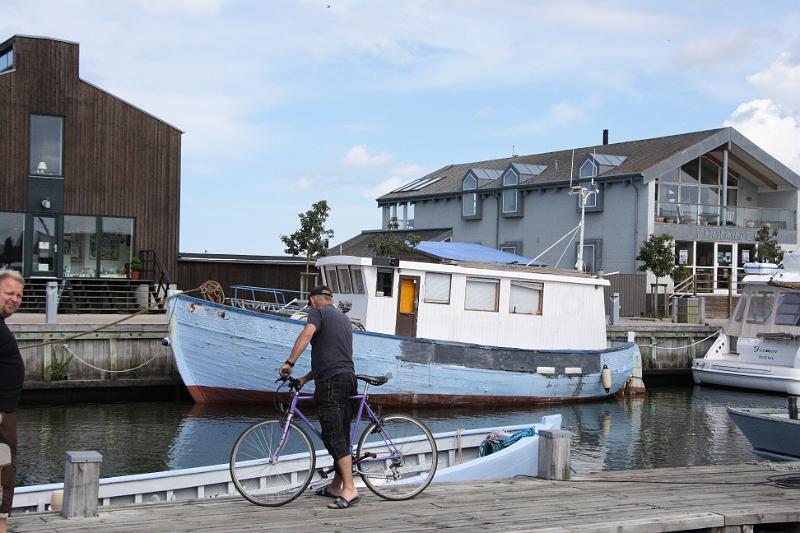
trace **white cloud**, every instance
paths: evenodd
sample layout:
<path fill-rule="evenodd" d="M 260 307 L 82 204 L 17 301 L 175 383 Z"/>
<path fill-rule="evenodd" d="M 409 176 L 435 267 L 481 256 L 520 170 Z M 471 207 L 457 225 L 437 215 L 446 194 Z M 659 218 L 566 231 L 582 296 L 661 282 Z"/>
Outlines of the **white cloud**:
<path fill-rule="evenodd" d="M 415 179 L 423 176 L 429 172 L 428 168 L 415 164 L 409 164 L 400 166 L 393 169 L 390 177 L 369 188 L 362 191 L 362 197 L 369 199 L 375 199 Z"/>
<path fill-rule="evenodd" d="M 478 113 L 478 117 L 482 118 L 486 118 L 492 114 L 493 110 L 492 106 L 491 105 L 487 105 L 480 109 Z"/>
<path fill-rule="evenodd" d="M 539 117 L 529 122 L 522 123 L 504 130 L 499 134 L 503 136 L 540 135 L 554 130 L 572 126 L 577 121 L 583 119 L 586 114 L 585 109 L 593 107 L 597 105 L 596 101 L 593 99 L 579 106 L 577 106 L 567 101 L 562 101 L 552 105 Z"/>
<path fill-rule="evenodd" d="M 777 104 L 768 99 L 761 99 L 744 103 L 738 106 L 725 125 L 734 127 L 765 150 L 796 172 L 800 172 L 800 130 L 796 117 L 788 114 Z"/>
<path fill-rule="evenodd" d="M 314 183 L 314 181 L 309 178 L 303 177 L 296 180 L 295 185 L 297 188 L 303 190 L 310 189 Z"/>
<path fill-rule="evenodd" d="M 359 168 L 371 167 L 383 165 L 393 161 L 393 156 L 386 152 L 374 155 L 370 154 L 366 145 L 361 144 L 350 147 L 344 159 L 344 163 L 349 166 Z"/>
<path fill-rule="evenodd" d="M 792 55 L 788 53 L 782 53 L 779 58 L 763 70 L 747 77 L 748 81 L 764 96 L 780 103 L 782 107 L 793 113 L 800 113 L 800 64 L 794 61 Z"/>

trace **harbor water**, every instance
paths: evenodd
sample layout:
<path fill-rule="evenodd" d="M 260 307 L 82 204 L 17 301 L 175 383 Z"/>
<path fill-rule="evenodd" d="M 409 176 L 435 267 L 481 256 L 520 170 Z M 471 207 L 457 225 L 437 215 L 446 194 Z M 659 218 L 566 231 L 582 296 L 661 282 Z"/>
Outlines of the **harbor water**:
<path fill-rule="evenodd" d="M 643 397 L 618 399 L 593 403 L 496 410 L 468 408 L 412 411 L 414 415 L 424 420 L 434 432 L 482 427 L 494 427 L 538 421 L 544 415 L 558 413 L 563 415 L 563 428 L 573 432 L 572 449 L 573 468 L 580 473 L 597 471 L 742 463 L 755 460 L 747 441 L 727 416 L 726 407 L 786 407 L 785 396 L 685 385 L 656 386 Z M 97 450 L 104 456 L 100 476 L 106 477 L 226 463 L 234 440 L 248 424 L 278 414 L 273 406 L 211 406 L 180 402 L 129 402 L 23 406 L 18 410 L 18 482 L 19 486 L 63 481 L 65 450 Z"/>

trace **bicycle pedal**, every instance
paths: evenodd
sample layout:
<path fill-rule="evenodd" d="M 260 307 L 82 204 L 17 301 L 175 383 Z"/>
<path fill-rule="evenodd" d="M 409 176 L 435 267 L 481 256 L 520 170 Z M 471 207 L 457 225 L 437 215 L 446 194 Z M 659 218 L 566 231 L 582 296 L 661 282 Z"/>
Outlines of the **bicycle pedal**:
<path fill-rule="evenodd" d="M 328 478 L 328 472 L 321 468 L 319 470 L 318 468 L 318 473 L 321 478 L 326 479 Z"/>

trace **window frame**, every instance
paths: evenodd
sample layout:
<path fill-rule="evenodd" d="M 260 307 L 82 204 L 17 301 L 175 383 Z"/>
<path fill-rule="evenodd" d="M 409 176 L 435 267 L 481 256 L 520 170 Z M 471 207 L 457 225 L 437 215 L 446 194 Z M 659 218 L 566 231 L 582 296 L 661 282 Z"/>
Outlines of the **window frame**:
<path fill-rule="evenodd" d="M 467 276 L 465 282 L 465 290 L 464 311 L 491 312 L 499 312 L 499 304 L 500 282 L 500 278 L 489 278 L 474 276 Z M 493 309 L 484 309 L 467 307 L 468 299 L 469 286 L 471 282 L 474 283 L 484 283 L 488 284 L 491 283 L 495 285 L 495 292 L 494 305 Z"/>
<path fill-rule="evenodd" d="M 543 312 L 543 302 L 544 284 L 543 282 L 539 282 L 527 280 L 519 280 L 511 279 L 509 285 L 509 306 L 508 313 L 511 314 L 537 316 L 541 316 Z M 516 312 L 512 306 L 512 300 L 511 296 L 512 292 L 512 288 L 514 285 L 519 286 L 528 286 L 535 285 L 538 287 L 525 287 L 538 290 L 539 294 L 537 309 L 532 312 Z"/>
<path fill-rule="evenodd" d="M 15 70 L 15 66 L 14 59 L 15 61 L 14 47 L 12 46 L 0 51 L 0 60 L 10 57 L 10 60 L 5 68 L 0 67 L 0 74 L 11 71 Z"/>
<path fill-rule="evenodd" d="M 587 270 L 583 272 L 591 273 L 595 273 L 602 270 L 602 239 L 584 239 L 584 266 L 587 263 L 585 259 L 586 249 L 588 247 L 592 247 L 593 253 L 593 261 L 595 270 L 591 271 Z M 575 261 L 577 264 L 577 254 L 580 243 L 576 242 L 575 247 L 576 257 Z"/>
<path fill-rule="evenodd" d="M 423 302 L 427 303 L 443 305 L 449 305 L 451 301 L 452 287 L 452 274 L 441 273 L 437 272 L 425 272 L 425 289 L 423 297 Z M 428 276 L 444 276 L 448 278 L 447 301 L 441 300 L 431 299 L 428 293 L 428 289 L 429 285 Z"/>
<path fill-rule="evenodd" d="M 29 162 L 28 169 L 28 177 L 43 178 L 64 179 L 64 169 L 65 117 L 61 115 L 55 115 L 35 113 L 29 113 L 28 120 L 28 158 Z M 47 173 L 38 170 L 38 164 L 43 161 L 36 162 L 37 168 L 34 168 L 33 133 L 34 135 L 33 121 L 33 117 L 38 117 L 55 118 L 60 119 L 60 126 L 59 165 L 58 173 L 50 172 L 49 168 Z"/>
<path fill-rule="evenodd" d="M 386 268 L 381 268 L 379 267 L 376 272 L 376 278 L 375 297 L 385 297 L 392 298 L 394 295 L 394 277 L 395 272 L 394 269 Z M 391 281 L 389 285 L 389 294 L 386 294 L 386 291 L 380 291 L 380 288 L 386 286 L 386 284 L 381 285 L 380 280 L 387 275 L 391 276 Z M 378 292 L 382 292 L 379 296 Z"/>
<path fill-rule="evenodd" d="M 748 307 L 745 319 L 748 324 L 764 325 L 768 323 L 773 314 L 773 311 L 775 307 L 775 291 L 757 290 L 752 293 L 748 303 Z M 771 303 L 768 314 L 762 317 L 754 317 L 753 314 L 754 309 L 758 310 L 760 302 L 759 295 L 769 295 L 769 299 L 771 299 Z"/>
<path fill-rule="evenodd" d="M 587 157 L 584 161 L 579 168 L 579 172 L 578 177 L 579 179 L 596 177 L 598 176 L 599 166 L 595 163 L 591 157 Z M 584 167 L 588 164 L 591 165 L 592 170 L 592 174 L 584 174 L 583 171 Z"/>
<path fill-rule="evenodd" d="M 461 214 L 463 220 L 478 220 L 482 218 L 482 207 L 479 195 L 477 190 L 479 183 L 477 178 L 472 173 L 468 173 L 462 180 L 462 197 Z M 464 206 L 468 205 L 468 200 L 472 207 L 471 212 L 467 213 Z"/>

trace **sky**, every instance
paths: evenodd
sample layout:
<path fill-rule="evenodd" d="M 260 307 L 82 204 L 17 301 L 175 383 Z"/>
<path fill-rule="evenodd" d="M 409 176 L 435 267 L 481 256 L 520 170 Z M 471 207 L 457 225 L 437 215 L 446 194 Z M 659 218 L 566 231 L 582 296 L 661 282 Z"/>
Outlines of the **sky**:
<path fill-rule="evenodd" d="M 0 41 L 17 34 L 52 37 L 80 43 L 80 76 L 184 131 L 182 144 L 180 252 L 279 255 L 285 252 L 279 237 L 299 228 L 298 215 L 323 198 L 332 207 L 327 226 L 336 232 L 330 244 L 337 244 L 365 230 L 381 227 L 376 197 L 445 165 L 600 144 L 603 129 L 609 129 L 611 143 L 732 126 L 794 170 L 800 169 L 800 2 L 775 0 L 767 2 L 699 0 L 660 2 L 637 1 L 413 0 L 1 0 Z"/>

